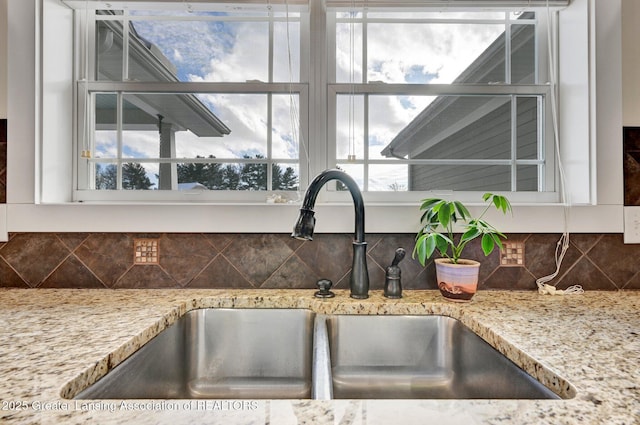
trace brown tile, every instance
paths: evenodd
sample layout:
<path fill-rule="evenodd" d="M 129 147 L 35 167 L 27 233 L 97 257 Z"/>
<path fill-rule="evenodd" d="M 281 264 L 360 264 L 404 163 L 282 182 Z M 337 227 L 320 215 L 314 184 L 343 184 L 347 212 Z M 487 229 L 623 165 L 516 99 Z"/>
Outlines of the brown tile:
<path fill-rule="evenodd" d="M 118 233 L 111 234 L 105 233 L 92 234 L 76 249 L 75 254 L 104 284 L 110 287 L 133 265 L 133 240 L 129 235 Z"/>
<path fill-rule="evenodd" d="M 296 256 L 292 256 L 262 285 L 261 288 L 316 288 L 316 283 L 321 277 L 318 275 Z"/>
<path fill-rule="evenodd" d="M 480 283 L 479 287 L 482 289 L 493 289 L 516 290 L 535 290 L 537 287 L 535 281 L 536 278 L 524 267 L 498 267 L 487 279 Z"/>
<path fill-rule="evenodd" d="M 0 119 L 0 143 L 6 143 L 7 141 L 7 119 Z"/>
<path fill-rule="evenodd" d="M 38 287 L 45 288 L 91 288 L 96 289 L 105 287 L 100 280 L 87 269 L 75 256 L 71 255 Z"/>
<path fill-rule="evenodd" d="M 378 265 L 372 261 L 368 261 L 369 289 L 371 291 L 382 291 L 384 287 L 385 277 L 385 271 Z M 338 282 L 334 282 L 336 288 L 343 289 L 349 289 L 350 285 L 351 273 L 351 268 Z"/>
<path fill-rule="evenodd" d="M 532 234 L 527 240 L 525 246 L 525 267 L 536 279 L 553 274 L 556 270 L 555 250 L 561 234 Z M 561 269 L 557 277 L 560 278 L 565 273 L 582 257 L 582 253 L 572 244 L 570 244 L 562 262 Z"/>
<path fill-rule="evenodd" d="M 2 249 L 0 254 L 11 267 L 32 287 L 38 286 L 70 253 L 69 249 L 65 247 L 55 235 L 46 233 L 42 234 L 38 233 L 25 234 L 18 234 L 9 241 Z"/>
<path fill-rule="evenodd" d="M 630 279 L 625 286 L 620 289 L 631 290 L 640 290 L 640 272 Z"/>
<path fill-rule="evenodd" d="M 640 151 L 640 127 L 623 127 L 623 148 L 625 152 L 632 151 Z"/>
<path fill-rule="evenodd" d="M 571 244 L 577 247 L 582 253 L 586 253 L 596 245 L 602 237 L 602 234 L 570 234 L 569 239 Z"/>
<path fill-rule="evenodd" d="M 199 273 L 204 269 L 207 265 L 218 253 L 216 249 L 200 234 L 167 234 L 160 238 L 159 249 L 160 265 L 166 272 L 182 286 L 187 284 Z"/>
<path fill-rule="evenodd" d="M 504 235 L 507 237 L 506 241 L 517 242 L 526 242 L 531 236 L 531 234 L 525 233 L 511 233 Z"/>
<path fill-rule="evenodd" d="M 19 288 L 27 288 L 30 286 L 1 258 L 0 257 L 0 287 Z"/>
<path fill-rule="evenodd" d="M 222 252 L 231 242 L 234 236 L 229 234 L 215 234 L 204 234 L 203 236 L 218 252 Z"/>
<path fill-rule="evenodd" d="M 626 206 L 636 206 L 640 205 L 640 152 L 624 152 L 623 170 L 624 204 Z"/>
<path fill-rule="evenodd" d="M 482 250 L 480 238 L 476 238 L 467 244 L 463 253 L 462 258 L 471 259 L 478 261 L 481 263 L 479 274 L 479 282 L 483 282 L 500 266 L 500 256 L 499 249 L 496 247 L 492 253 L 487 256 L 485 256 Z"/>
<path fill-rule="evenodd" d="M 0 170 L 2 170 L 2 172 L 5 172 L 7 165 L 7 143 L 5 142 L 0 142 Z"/>
<path fill-rule="evenodd" d="M 403 282 L 407 282 L 412 281 L 422 272 L 424 268 L 417 259 L 411 258 L 415 243 L 415 235 L 411 234 L 394 234 L 392 235 L 381 235 L 380 240 L 369 252 L 370 257 L 384 270 L 391 265 L 395 255 L 395 250 L 401 247 L 405 249 L 406 253 L 405 257 L 400 263 L 401 275 Z"/>
<path fill-rule="evenodd" d="M 254 286 L 222 255 L 218 255 L 209 265 L 186 286 L 188 288 L 235 288 L 239 289 L 246 288 L 253 288 Z"/>
<path fill-rule="evenodd" d="M 57 236 L 62 242 L 66 246 L 72 251 L 76 249 L 85 240 L 89 237 L 90 233 L 57 233 Z"/>
<path fill-rule="evenodd" d="M 624 206 L 636 206 L 640 205 L 640 127 L 623 127 L 623 148 L 624 156 L 623 160 L 624 202 Z"/>
<path fill-rule="evenodd" d="M 436 277 L 435 265 L 431 260 L 426 266 L 418 275 L 411 279 L 406 279 L 403 274 L 402 285 L 403 289 L 415 289 L 419 290 L 428 289 L 438 289 Z"/>
<path fill-rule="evenodd" d="M 290 248 L 294 251 L 298 249 L 301 245 L 305 243 L 306 241 L 293 238 L 288 234 L 284 235 L 283 234 L 283 239 L 289 248 Z"/>
<path fill-rule="evenodd" d="M 632 277 L 637 273 L 638 269 L 637 259 L 640 257 L 640 245 L 623 244 L 623 234 L 607 234 L 602 237 L 597 245 L 592 248 L 587 254 L 588 258 L 607 276 L 614 282 L 617 288 L 623 288 Z"/>
<path fill-rule="evenodd" d="M 293 253 L 292 249 L 286 243 L 288 237 L 284 235 L 264 234 L 254 235 L 256 234 L 241 234 L 234 238 L 229 246 L 223 251 L 224 255 L 254 286 L 258 287 L 270 277 Z"/>
<path fill-rule="evenodd" d="M 296 255 L 318 276 L 332 280 L 336 284 L 348 273 L 352 265 L 353 245 L 353 239 L 351 235 L 337 234 L 316 234 L 313 241 L 306 242 L 296 251 Z"/>
<path fill-rule="evenodd" d="M 115 289 L 143 289 L 166 288 L 175 288 L 180 287 L 175 280 L 174 280 L 164 271 L 158 265 L 136 265 L 138 266 L 133 266 L 117 281 L 113 287 Z"/>
<path fill-rule="evenodd" d="M 303 242 L 291 239 L 288 234 L 241 235 L 227 234 L 152 234 L 161 238 L 161 266 L 133 266 L 133 247 L 131 234 L 43 233 L 10 233 L 10 242 L 0 243 L 0 287 L 102 287 L 101 282 L 111 286 L 118 280 L 116 287 L 173 287 L 184 285 L 188 287 L 249 288 L 259 286 L 258 279 L 264 288 L 314 288 L 317 278 L 331 278 L 340 289 L 348 287 L 352 256 L 352 234 L 317 234 L 313 242 Z M 620 234 L 572 234 L 570 247 L 556 282 L 560 289 L 578 283 L 590 290 L 640 289 L 640 276 L 634 263 L 640 252 L 640 246 L 624 244 Z M 522 289 L 535 289 L 535 277 L 540 277 L 555 271 L 554 254 L 560 234 L 508 234 L 509 240 L 525 240 L 526 267 L 501 268 L 497 265 L 499 258 L 497 251 L 487 258 L 481 252 L 479 241 L 474 241 L 464 256 L 482 261 L 481 280 L 483 288 Z M 384 270 L 391 262 L 395 248 L 405 245 L 408 254 L 401 264 L 403 289 L 436 289 L 435 272 L 432 261 L 424 268 L 410 258 L 414 234 L 373 234 L 367 236 L 370 285 L 372 291 L 382 290 L 384 283 Z M 231 263 L 224 255 L 234 257 Z M 218 255 L 218 246 L 225 251 Z"/>
<path fill-rule="evenodd" d="M 575 285 L 581 285 L 586 290 L 613 290 L 617 289 L 615 284 L 597 267 L 587 258 L 587 257 L 583 257 L 561 278 L 557 281 L 557 289 L 563 289 Z"/>

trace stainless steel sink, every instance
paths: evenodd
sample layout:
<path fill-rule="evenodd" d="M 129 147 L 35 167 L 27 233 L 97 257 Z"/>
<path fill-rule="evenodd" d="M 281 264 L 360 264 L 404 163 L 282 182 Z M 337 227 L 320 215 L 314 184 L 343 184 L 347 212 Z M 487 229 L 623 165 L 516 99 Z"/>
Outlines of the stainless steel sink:
<path fill-rule="evenodd" d="M 202 309 L 189 312 L 94 384 L 75 397 L 82 399 L 126 399 L 131 398 L 154 399 L 182 398 L 269 399 L 293 399 L 310 398 L 312 389 L 312 355 L 314 312 L 301 309 Z"/>
<path fill-rule="evenodd" d="M 375 399 L 558 399 L 557 395 L 522 370 L 456 319 L 442 316 L 406 316 L 318 315 L 305 309 L 203 309 L 189 312 L 94 384 L 75 397 L 81 399 L 176 399 L 206 398 L 213 399 L 356 399 L 360 398 Z"/>
<path fill-rule="evenodd" d="M 316 324 L 316 332 L 326 332 L 328 339 L 328 351 L 315 356 L 324 359 L 322 373 L 317 372 L 319 386 L 324 379 L 324 398 L 390 399 L 559 399 L 557 395 L 526 373 L 460 322 L 452 318 L 441 316 L 382 316 L 337 315 L 333 316 L 318 316 L 326 325 L 326 329 L 322 329 L 322 325 Z M 328 379 L 330 387 L 326 388 Z"/>

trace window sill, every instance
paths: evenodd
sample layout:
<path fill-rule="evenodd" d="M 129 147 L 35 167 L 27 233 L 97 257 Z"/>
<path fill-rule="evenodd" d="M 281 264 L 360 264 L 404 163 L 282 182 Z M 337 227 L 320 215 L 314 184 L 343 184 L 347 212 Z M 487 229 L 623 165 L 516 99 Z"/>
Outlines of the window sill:
<path fill-rule="evenodd" d="M 113 204 L 75 203 L 71 204 L 7 204 L 0 207 L 0 238 L 10 232 L 119 232 L 142 233 L 289 233 L 298 215 L 299 204 L 193 204 L 189 205 L 148 203 L 144 204 Z M 533 206 L 515 205 L 512 216 L 490 215 L 486 218 L 503 231 L 509 233 L 555 233 L 564 231 L 563 208 L 557 205 L 539 205 Z M 420 214 L 417 205 L 374 205 L 366 207 L 366 232 L 371 233 L 413 233 L 417 231 Z M 594 233 L 623 233 L 623 205 L 600 205 L 596 206 L 577 206 L 571 208 L 571 232 Z M 354 229 L 353 206 L 349 203 L 316 204 L 317 233 L 352 233 Z"/>

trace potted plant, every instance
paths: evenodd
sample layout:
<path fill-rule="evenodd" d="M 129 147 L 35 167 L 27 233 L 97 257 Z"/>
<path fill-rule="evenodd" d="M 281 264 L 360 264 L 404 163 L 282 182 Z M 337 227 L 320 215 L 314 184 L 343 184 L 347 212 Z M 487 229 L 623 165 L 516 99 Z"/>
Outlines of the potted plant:
<path fill-rule="evenodd" d="M 480 262 L 461 258 L 463 252 L 468 243 L 477 238 L 481 237 L 481 245 L 483 253 L 487 256 L 497 247 L 502 248 L 501 240 L 507 237 L 483 219 L 488 210 L 493 207 L 504 213 L 511 210 L 511 206 L 506 197 L 490 193 L 485 193 L 482 198 L 487 205 L 477 218 L 472 217 L 465 205 L 459 201 L 451 201 L 435 198 L 423 199 L 419 210 L 424 211 L 421 220 L 421 228 L 417 234 L 413 257 L 417 258 L 424 267 L 427 259 L 437 250 L 441 257 L 434 260 L 436 271 L 438 286 L 442 295 L 448 299 L 459 301 L 467 301 L 471 299 L 477 290 L 478 277 Z M 454 231 L 461 233 L 459 239 L 454 236 Z"/>

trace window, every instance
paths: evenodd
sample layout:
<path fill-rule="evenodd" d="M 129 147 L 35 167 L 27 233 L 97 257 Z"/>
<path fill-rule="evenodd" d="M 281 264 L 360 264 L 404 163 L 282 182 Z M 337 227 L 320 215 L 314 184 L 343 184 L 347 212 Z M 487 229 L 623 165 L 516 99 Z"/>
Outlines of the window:
<path fill-rule="evenodd" d="M 149 8 L 137 3 L 137 8 L 78 10 L 76 14 L 82 26 L 76 39 L 78 50 L 86 52 L 85 60 L 78 69 L 78 75 L 87 75 L 86 81 L 81 79 L 78 92 L 78 111 L 79 152 L 77 200 L 112 199 L 180 199 L 181 194 L 200 195 L 197 199 L 265 199 L 253 192 L 298 190 L 302 171 L 300 164 L 300 138 L 306 138 L 305 120 L 299 118 L 308 116 L 308 87 L 305 67 L 301 65 L 301 44 L 308 25 L 308 15 L 305 8 L 216 4 L 196 5 L 178 3 L 160 8 L 148 2 Z"/>
<path fill-rule="evenodd" d="M 546 67 L 546 14 L 528 10 L 516 12 L 505 10 L 462 11 L 458 10 L 430 11 L 372 10 L 364 7 L 345 11 L 340 8 L 330 14 L 329 27 L 335 54 L 331 65 L 330 104 L 334 109 L 330 114 L 330 132 L 336 141 L 331 147 L 339 166 L 354 176 L 366 191 L 425 191 L 430 190 L 539 192 L 554 191 L 553 154 L 553 137 L 545 128 L 550 98 Z"/>
<path fill-rule="evenodd" d="M 231 3 L 139 2 L 110 7 L 100 2 L 66 2 L 76 7 L 77 81 L 77 164 L 75 200 L 262 200 L 272 192 L 294 193 L 305 186 L 311 174 L 334 165 L 352 174 L 370 200 L 410 199 L 401 193 L 436 190 L 530 192 L 545 200 L 557 199 L 557 190 L 547 53 L 547 34 L 555 31 L 544 8 L 477 8 L 389 7 L 381 2 L 346 2 L 311 0 L 311 6 L 299 2 Z M 311 60 L 326 53 L 328 61 L 311 72 Z"/>

